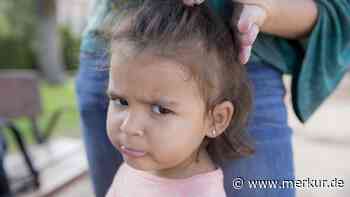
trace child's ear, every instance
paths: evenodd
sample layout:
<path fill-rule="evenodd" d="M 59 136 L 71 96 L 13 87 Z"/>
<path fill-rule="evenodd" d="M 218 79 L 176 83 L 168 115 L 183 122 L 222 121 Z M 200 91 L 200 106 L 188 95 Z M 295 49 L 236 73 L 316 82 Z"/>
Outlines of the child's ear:
<path fill-rule="evenodd" d="M 232 119 L 234 112 L 234 107 L 231 101 L 225 101 L 219 104 L 218 104 L 213 108 L 211 116 L 212 120 L 212 124 L 206 135 L 209 137 L 214 138 L 222 134 L 229 125 Z"/>

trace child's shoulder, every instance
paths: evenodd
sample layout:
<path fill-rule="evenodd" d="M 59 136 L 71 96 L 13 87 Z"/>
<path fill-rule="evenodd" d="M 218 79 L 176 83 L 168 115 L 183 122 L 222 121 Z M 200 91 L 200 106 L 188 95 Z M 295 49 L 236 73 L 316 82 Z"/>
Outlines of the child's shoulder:
<path fill-rule="evenodd" d="M 122 196 L 120 197 L 129 196 L 156 197 L 161 196 L 163 197 L 165 193 L 170 197 L 188 196 L 195 197 L 225 197 L 225 194 L 223 184 L 223 174 L 220 168 L 214 171 L 193 176 L 188 178 L 182 179 L 170 179 L 156 176 L 142 171 L 136 170 L 124 163 L 119 169 L 116 175 L 113 183 L 110 189 L 112 194 L 111 190 L 112 191 L 116 191 L 114 195 L 110 195 L 107 197 Z"/>

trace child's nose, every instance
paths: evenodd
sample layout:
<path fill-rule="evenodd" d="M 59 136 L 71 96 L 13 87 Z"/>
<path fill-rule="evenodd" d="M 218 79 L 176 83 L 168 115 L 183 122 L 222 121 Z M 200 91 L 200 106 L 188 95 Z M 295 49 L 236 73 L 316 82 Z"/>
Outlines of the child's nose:
<path fill-rule="evenodd" d="M 142 125 L 143 119 L 141 116 L 134 113 L 129 112 L 125 117 L 121 125 L 120 126 L 120 131 L 132 136 L 143 136 L 144 134 L 143 127 Z"/>

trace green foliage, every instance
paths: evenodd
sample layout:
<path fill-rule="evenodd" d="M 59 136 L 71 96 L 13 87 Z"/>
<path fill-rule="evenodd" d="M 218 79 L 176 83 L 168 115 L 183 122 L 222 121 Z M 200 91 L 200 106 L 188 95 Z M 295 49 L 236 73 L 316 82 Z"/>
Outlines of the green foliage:
<path fill-rule="evenodd" d="M 42 118 L 40 123 L 41 128 L 45 128 L 49 116 L 55 111 L 60 108 L 64 108 L 64 112 L 54 132 L 61 135 L 63 134 L 67 134 L 66 132 L 74 131 L 76 133 L 71 133 L 72 135 L 76 135 L 78 131 L 79 125 L 79 116 L 77 108 L 75 93 L 74 78 L 69 78 L 63 85 L 55 86 L 50 85 L 42 81 L 41 88 L 41 94 L 42 98 L 43 110 Z"/>
<path fill-rule="evenodd" d="M 35 69 L 38 64 L 34 49 L 30 40 L 11 37 L 0 37 L 0 69 Z M 79 62 L 79 58 L 80 38 L 74 35 L 68 27 L 63 27 L 59 29 L 61 45 L 63 52 L 63 63 L 65 66 L 66 70 L 76 70 L 78 66 Z"/>
<path fill-rule="evenodd" d="M 12 0 L 10 1 L 1 1 L 0 4 L 0 68 L 13 68 L 14 65 L 17 68 L 24 68 L 31 69 L 36 64 L 35 55 L 32 48 L 35 34 L 35 5 L 34 0 Z"/>
<path fill-rule="evenodd" d="M 29 39 L 34 37 L 35 30 L 36 16 L 36 5 L 35 0 L 13 0 L 9 1 L 0 1 L 0 29 L 5 28 L 1 31 L 0 37 L 13 37 L 19 39 L 25 39 L 23 38 Z"/>
<path fill-rule="evenodd" d="M 10 34 L 10 26 L 9 22 L 6 17 L 1 11 L 1 8 L 0 10 L 0 37 L 2 37 L 9 36 Z"/>
<path fill-rule="evenodd" d="M 37 63 L 35 55 L 27 40 L 22 40 L 24 41 L 11 37 L 7 37 L 9 38 L 0 38 L 0 69 L 11 69 L 15 68 L 20 69 L 33 69 L 36 64 L 37 66 Z"/>
<path fill-rule="evenodd" d="M 78 68 L 79 62 L 80 42 L 80 38 L 73 34 L 71 30 L 66 26 L 62 26 L 60 29 L 60 33 L 61 45 L 63 52 L 63 62 L 66 67 L 66 70 L 75 70 Z"/>
<path fill-rule="evenodd" d="M 36 11 L 37 7 L 35 0 L 10 0 L 6 1 L 0 1 L 0 69 L 35 69 L 38 64 L 38 61 L 35 55 L 35 45 L 36 45 L 41 43 L 36 43 L 36 30 L 37 20 Z M 58 29 L 61 43 L 60 45 L 63 50 L 63 62 L 67 70 L 74 70 L 77 68 L 79 61 L 79 56 L 80 38 L 74 35 L 68 27 L 60 27 Z"/>

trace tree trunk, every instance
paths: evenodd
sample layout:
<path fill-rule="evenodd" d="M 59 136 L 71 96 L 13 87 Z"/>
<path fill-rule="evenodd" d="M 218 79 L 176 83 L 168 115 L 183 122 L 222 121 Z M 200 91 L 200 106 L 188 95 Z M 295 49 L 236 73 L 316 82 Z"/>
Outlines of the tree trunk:
<path fill-rule="evenodd" d="M 37 40 L 38 42 L 37 47 L 37 54 L 39 62 L 39 65 L 45 77 L 49 83 L 54 84 L 60 84 L 64 82 L 65 77 L 64 68 L 62 62 L 62 53 L 60 45 L 59 37 L 59 33 L 57 28 L 56 9 L 56 4 L 55 0 L 37 0 L 38 10 L 38 17 Z"/>

